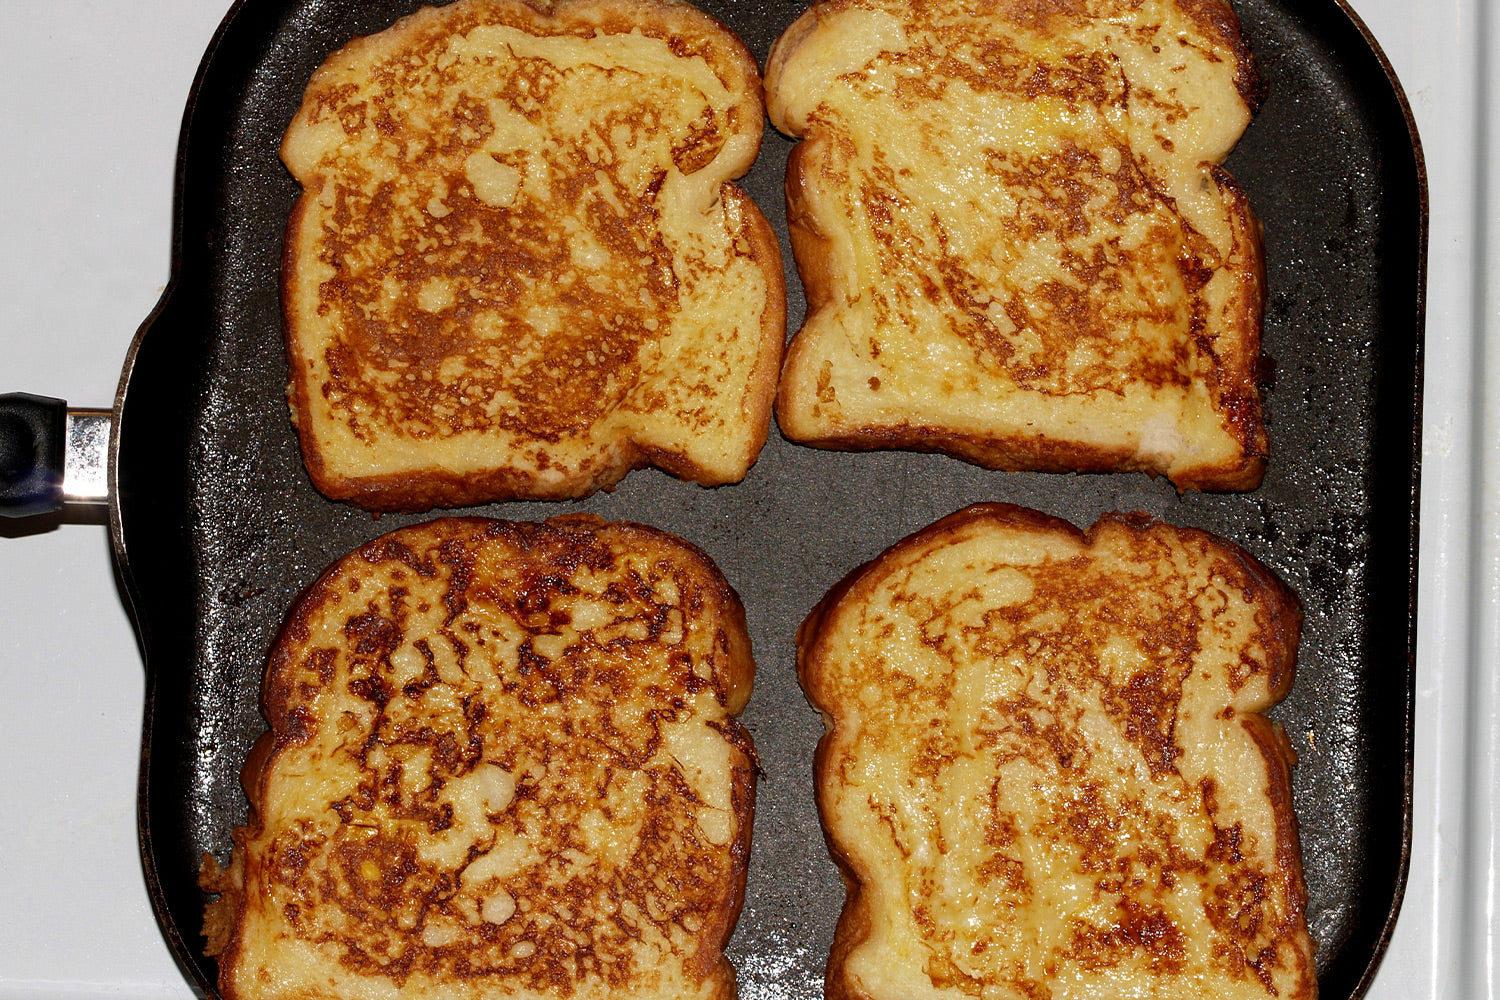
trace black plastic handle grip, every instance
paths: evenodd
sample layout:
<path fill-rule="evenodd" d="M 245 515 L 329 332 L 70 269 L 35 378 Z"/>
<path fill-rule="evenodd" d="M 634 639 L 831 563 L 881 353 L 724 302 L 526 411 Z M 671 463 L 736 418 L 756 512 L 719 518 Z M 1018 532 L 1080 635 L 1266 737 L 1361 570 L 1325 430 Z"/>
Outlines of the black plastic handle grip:
<path fill-rule="evenodd" d="M 63 400 L 23 393 L 0 394 L 0 516 L 23 517 L 46 513 L 60 509 L 63 503 L 63 491 L 67 406 Z"/>

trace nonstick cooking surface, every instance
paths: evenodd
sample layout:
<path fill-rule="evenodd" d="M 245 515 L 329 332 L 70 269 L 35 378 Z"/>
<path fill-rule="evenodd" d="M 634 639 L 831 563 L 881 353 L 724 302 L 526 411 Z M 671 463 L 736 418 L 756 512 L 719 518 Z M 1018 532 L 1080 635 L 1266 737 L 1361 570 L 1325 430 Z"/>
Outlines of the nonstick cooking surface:
<path fill-rule="evenodd" d="M 1236 4 L 1271 94 L 1229 163 L 1265 224 L 1270 295 L 1265 324 L 1272 459 L 1263 487 L 1246 495 L 1183 495 L 1143 475 L 1089 476 L 995 473 L 934 454 L 825 452 L 789 444 L 775 432 L 743 484 L 707 490 L 648 469 L 631 474 L 615 491 L 579 502 L 501 504 L 465 512 L 534 520 L 578 510 L 653 524 L 702 546 L 743 596 L 759 662 L 755 695 L 744 717 L 763 762 L 745 907 L 730 949 L 745 999 L 821 997 L 823 967 L 844 890 L 824 845 L 812 795 L 812 753 L 822 725 L 797 688 L 792 637 L 803 616 L 836 580 L 898 539 L 973 501 L 1017 502 L 1089 527 L 1106 510 L 1142 510 L 1236 540 L 1297 590 L 1306 614 L 1296 689 L 1276 711 L 1299 755 L 1295 791 L 1323 996 L 1340 999 L 1364 992 L 1400 903 L 1409 841 L 1414 566 L 1425 202 L 1420 160 L 1404 103 L 1370 44 L 1334 0 L 1240 0 Z M 244 1 L 230 14 L 201 75 L 181 152 L 175 281 L 136 344 L 122 387 L 116 468 L 116 540 L 149 668 L 139 810 L 148 883 L 168 941 L 197 988 L 211 991 L 216 966 L 201 956 L 199 856 L 227 856 L 230 830 L 248 811 L 238 774 L 246 751 L 265 725 L 256 707 L 264 653 L 292 600 L 334 559 L 380 533 L 436 515 L 376 517 L 318 496 L 304 473 L 286 410 L 277 282 L 283 224 L 298 190 L 276 157 L 279 140 L 313 68 L 350 37 L 382 29 L 417 4 L 363 0 Z M 784 238 L 791 331 L 805 308 L 785 236 L 782 176 L 791 142 L 769 129 L 759 162 L 743 184 Z M 739 32 L 760 60 L 801 5 L 725 1 L 700 4 Z"/>

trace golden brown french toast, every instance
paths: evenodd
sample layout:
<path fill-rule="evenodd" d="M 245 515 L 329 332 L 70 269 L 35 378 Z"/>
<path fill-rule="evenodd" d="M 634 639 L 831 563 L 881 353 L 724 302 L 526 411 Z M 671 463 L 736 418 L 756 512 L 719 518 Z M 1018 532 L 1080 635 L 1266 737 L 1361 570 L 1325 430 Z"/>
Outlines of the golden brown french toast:
<path fill-rule="evenodd" d="M 252 809 L 223 872 L 207 857 L 204 887 L 222 894 L 205 913 L 207 951 L 219 955 L 219 990 L 227 1000 L 347 1000 L 351 998 L 693 998 L 732 1000 L 734 972 L 722 953 L 742 904 L 753 809 L 755 752 L 737 717 L 750 695 L 754 668 L 740 600 L 705 554 L 662 531 L 574 514 L 540 524 L 449 518 L 388 533 L 337 562 L 297 601 L 269 654 L 262 694 L 270 729 L 250 755 L 243 774 Z"/>
<path fill-rule="evenodd" d="M 611 486 L 633 468 L 652 465 L 705 485 L 739 481 L 756 458 L 767 433 L 784 338 L 785 296 L 778 242 L 757 207 L 733 183 L 755 160 L 764 126 L 762 88 L 756 62 L 735 34 L 688 4 L 659 0 L 459 0 L 449 6 L 423 9 L 385 31 L 349 42 L 314 74 L 282 144 L 282 158 L 304 190 L 289 220 L 283 270 L 283 305 L 292 410 L 310 477 L 324 495 L 379 510 L 416 510 L 519 498 L 566 499 Z"/>
<path fill-rule="evenodd" d="M 1008 504 L 968 507 L 897 544 L 832 590 L 798 632 L 798 665 L 804 690 L 827 724 L 814 765 L 820 814 L 848 890 L 829 960 L 826 994 L 832 1000 L 959 1000 L 1112 1000 L 1125 997 L 1312 998 L 1317 992 L 1289 773 L 1293 754 L 1282 730 L 1262 715 L 1292 684 L 1301 613 L 1293 593 L 1240 548 L 1210 535 L 1132 515 L 1108 515 L 1086 534 L 1055 518 Z"/>
<path fill-rule="evenodd" d="M 1263 88 L 1231 7 L 1215 0 L 821 0 L 779 38 L 765 68 L 768 109 L 774 126 L 803 140 L 792 152 L 786 179 L 790 235 L 809 304 L 807 319 L 789 348 L 775 410 L 788 438 L 821 447 L 937 450 L 996 469 L 1101 472 L 1139 470 L 1168 476 L 1179 489 L 1252 490 L 1262 479 L 1268 447 L 1258 386 L 1264 273 L 1260 228 L 1241 189 L 1220 165 L 1248 125 Z"/>

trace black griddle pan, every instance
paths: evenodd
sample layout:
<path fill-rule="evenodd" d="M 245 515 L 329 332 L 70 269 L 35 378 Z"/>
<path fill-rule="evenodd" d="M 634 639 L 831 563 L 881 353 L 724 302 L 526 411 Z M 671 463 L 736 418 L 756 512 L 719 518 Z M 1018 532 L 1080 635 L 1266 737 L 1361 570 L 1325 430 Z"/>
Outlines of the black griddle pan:
<path fill-rule="evenodd" d="M 846 572 L 909 533 L 973 501 L 1014 501 L 1087 526 L 1106 510 L 1139 510 L 1218 533 L 1243 545 L 1297 589 L 1306 613 L 1296 688 L 1276 712 L 1300 757 L 1294 785 L 1322 992 L 1330 1000 L 1361 995 L 1369 985 L 1399 910 L 1410 850 L 1419 413 L 1426 227 L 1425 180 L 1412 116 L 1387 63 L 1358 19 L 1337 0 L 1237 0 L 1236 7 L 1271 91 L 1229 163 L 1265 224 L 1269 283 L 1264 346 L 1273 363 L 1266 396 L 1273 453 L 1264 486 L 1246 495 L 1177 495 L 1167 482 L 1143 477 L 991 473 L 939 455 L 819 452 L 772 437 L 743 484 L 707 490 L 650 470 L 633 473 L 614 492 L 571 503 L 509 503 L 476 510 L 508 519 L 540 519 L 577 509 L 656 525 L 702 546 L 744 597 L 760 669 L 746 720 L 763 762 L 745 908 L 730 949 L 745 1000 L 816 998 L 844 888 L 822 840 L 812 793 L 812 752 L 822 727 L 795 682 L 793 633 L 806 612 Z M 110 472 L 112 537 L 145 655 L 147 681 L 139 796 L 140 837 L 149 892 L 168 943 L 194 987 L 211 996 L 217 968 L 201 954 L 198 861 L 204 851 L 223 857 L 248 808 L 237 777 L 247 749 L 265 726 L 256 706 L 264 653 L 292 600 L 334 559 L 377 534 L 423 518 L 373 515 L 321 498 L 305 476 L 286 409 L 277 283 L 283 226 L 298 189 L 277 159 L 278 143 L 313 69 L 349 38 L 379 30 L 418 5 L 410 0 L 241 0 L 228 15 L 204 60 L 188 106 L 179 156 L 173 282 L 131 349 L 115 406 Z M 701 5 L 736 30 L 761 60 L 801 4 L 725 0 Z M 782 175 L 791 142 L 769 130 L 760 159 L 744 184 L 785 239 Z M 797 328 L 805 305 L 786 245 L 789 329 Z"/>

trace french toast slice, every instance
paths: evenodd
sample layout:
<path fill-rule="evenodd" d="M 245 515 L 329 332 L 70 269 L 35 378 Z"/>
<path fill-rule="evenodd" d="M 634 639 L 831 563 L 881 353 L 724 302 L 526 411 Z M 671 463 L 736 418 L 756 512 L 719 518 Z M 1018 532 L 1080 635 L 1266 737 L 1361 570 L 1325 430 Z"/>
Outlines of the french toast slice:
<path fill-rule="evenodd" d="M 1259 387 L 1265 285 L 1261 229 L 1241 188 L 1221 165 L 1251 120 L 1265 88 L 1226 0 L 821 0 L 791 25 L 772 48 L 765 75 L 770 121 L 800 141 L 788 161 L 786 190 L 791 240 L 810 310 L 787 353 L 775 412 L 788 438 L 824 448 L 938 450 L 995 469 L 1099 472 L 1144 471 L 1167 476 L 1180 490 L 1252 490 L 1263 478 L 1268 446 Z"/>
<path fill-rule="evenodd" d="M 507 998 L 733 998 L 734 972 L 722 953 L 742 904 L 752 820 L 756 761 L 752 740 L 736 719 L 750 695 L 754 668 L 740 600 L 704 553 L 661 531 L 574 514 L 540 524 L 448 518 L 398 530 L 370 542 L 330 567 L 293 607 L 269 655 L 261 694 L 270 729 L 248 757 L 243 777 L 252 808 L 223 871 L 206 856 L 203 886 L 220 894 L 204 915 L 208 952 L 219 956 L 219 989 L 226 1000 L 321 1000 L 384 997 L 460 1000 Z"/>
<path fill-rule="evenodd" d="M 828 961 L 826 995 L 832 1000 L 915 1000 L 980 996 L 988 1000 L 1111 1000 L 1124 997 L 1313 998 L 1317 989 L 1289 772 L 1295 757 L 1282 730 L 1263 715 L 1292 685 L 1301 614 L 1294 594 L 1243 550 L 1214 536 L 1132 515 L 1107 515 L 1086 534 L 1057 519 L 1007 504 L 982 504 L 959 512 L 902 541 L 835 587 L 803 624 L 797 636 L 799 679 L 827 725 L 814 763 L 820 816 L 848 890 Z"/>
<path fill-rule="evenodd" d="M 759 67 L 737 35 L 690 5 L 666 0 L 460 0 L 448 6 L 422 9 L 383 32 L 353 40 L 315 72 L 280 148 L 283 160 L 303 190 L 288 222 L 282 278 L 290 405 L 310 478 L 324 495 L 376 510 L 417 510 L 503 500 L 575 498 L 611 486 L 633 468 L 651 465 L 707 486 L 743 479 L 765 441 L 784 340 L 785 294 L 778 241 L 754 203 L 731 182 L 754 163 L 765 125 Z"/>

